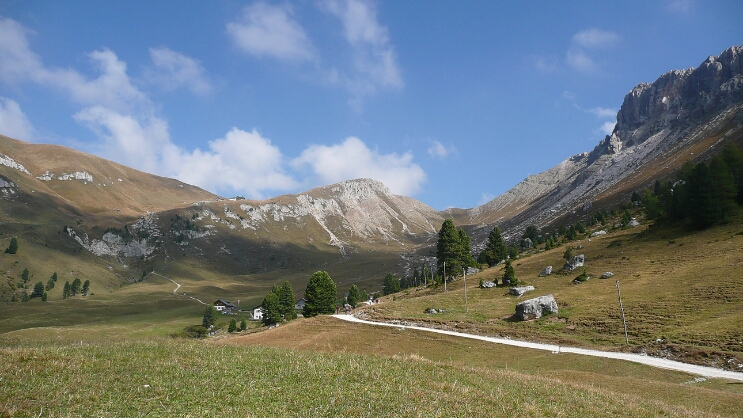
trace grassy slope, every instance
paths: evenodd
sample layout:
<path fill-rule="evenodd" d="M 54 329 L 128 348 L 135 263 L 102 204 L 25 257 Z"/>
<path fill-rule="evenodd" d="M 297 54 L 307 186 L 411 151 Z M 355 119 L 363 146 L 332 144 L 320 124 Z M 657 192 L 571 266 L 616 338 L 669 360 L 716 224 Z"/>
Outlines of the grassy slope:
<path fill-rule="evenodd" d="M 672 400 L 658 401 L 642 396 L 620 393 L 588 382 L 578 383 L 560 381 L 551 376 L 433 362 L 419 357 L 392 358 L 341 353 L 320 353 L 268 348 L 223 346 L 197 342 L 155 340 L 146 342 L 62 344 L 7 344 L 1 350 L 0 374 L 4 387 L 0 394 L 0 413 L 10 416 L 128 416 L 144 414 L 148 416 L 212 416 L 222 412 L 240 416 L 506 416 L 676 416 L 691 417 L 729 415 L 733 406 L 741 407 L 735 396 L 721 391 L 693 388 L 686 393 L 703 401 L 675 404 Z M 720 406 L 705 402 L 710 396 L 718 396 Z"/>
<path fill-rule="evenodd" d="M 404 319 L 444 327 L 455 327 L 492 335 L 500 335 L 611 349 L 619 347 L 634 350 L 666 351 L 672 357 L 691 359 L 721 367 L 720 358 L 732 359 L 728 366 L 736 367 L 743 359 L 743 318 L 739 314 L 743 308 L 743 255 L 742 221 L 738 219 L 729 224 L 698 233 L 675 228 L 666 230 L 657 228 L 643 232 L 643 227 L 613 232 L 605 236 L 571 243 L 585 247 L 574 252 L 586 255 L 586 272 L 594 278 L 580 285 L 570 284 L 580 269 L 568 275 L 556 274 L 542 278 L 537 275 L 548 264 L 559 270 L 564 262 L 562 258 L 565 246 L 518 259 L 514 264 L 517 277 L 525 284 L 535 286 L 536 290 L 520 298 L 507 295 L 505 288 L 481 289 L 476 287 L 480 279 L 490 280 L 502 276 L 502 266 L 489 269 L 468 278 L 468 298 L 469 312 L 465 312 L 463 280 L 450 284 L 446 293 L 442 289 L 410 290 L 396 296 L 397 302 L 385 298 L 385 303 L 363 309 L 370 317 L 380 319 Z M 558 301 L 560 313 L 530 322 L 513 322 L 508 320 L 519 301 L 551 293 Z M 615 281 L 620 282 L 628 326 L 630 345 L 624 347 L 624 336 Z M 447 310 L 444 314 L 431 315 L 423 312 L 428 307 Z M 597 279 L 606 270 L 616 275 L 608 280 Z M 720 356 L 708 358 L 713 352 L 719 352 Z"/>

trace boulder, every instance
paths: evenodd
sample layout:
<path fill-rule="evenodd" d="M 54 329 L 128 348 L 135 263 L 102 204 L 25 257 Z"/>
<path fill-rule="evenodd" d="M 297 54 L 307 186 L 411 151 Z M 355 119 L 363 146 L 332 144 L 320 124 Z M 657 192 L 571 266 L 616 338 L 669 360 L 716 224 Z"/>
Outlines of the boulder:
<path fill-rule="evenodd" d="M 524 301 L 516 305 L 515 317 L 522 321 L 540 318 L 543 315 L 558 312 L 558 306 L 552 294 Z"/>
<path fill-rule="evenodd" d="M 534 286 L 521 286 L 519 287 L 513 287 L 509 289 L 509 294 L 516 296 L 521 296 L 525 293 L 529 291 L 533 291 L 535 289 Z"/>
<path fill-rule="evenodd" d="M 497 285 L 495 282 L 491 281 L 484 281 L 481 286 L 483 288 L 493 288 L 497 286 Z"/>
<path fill-rule="evenodd" d="M 589 236 L 593 237 L 598 236 L 605 235 L 608 233 L 604 230 L 601 230 L 594 232 Z"/>
<path fill-rule="evenodd" d="M 628 225 L 631 227 L 635 227 L 640 225 L 640 223 L 634 218 L 632 218 Z"/>
<path fill-rule="evenodd" d="M 607 271 L 608 272 L 604 272 L 600 277 L 600 279 L 607 279 L 613 276 L 614 274 L 614 273 Z"/>
<path fill-rule="evenodd" d="M 468 267 L 466 271 L 466 274 L 469 275 L 473 275 L 480 272 L 481 270 L 477 268 L 472 267 Z"/>
<path fill-rule="evenodd" d="M 563 265 L 563 270 L 569 272 L 574 270 L 578 267 L 580 267 L 584 266 L 585 257 L 584 254 L 580 254 L 573 257 L 573 259 L 565 263 L 564 267 Z"/>
<path fill-rule="evenodd" d="M 540 272 L 539 277 L 543 277 L 551 275 L 552 271 L 552 266 L 547 266 L 545 269 Z"/>
<path fill-rule="evenodd" d="M 531 239 L 529 238 L 525 238 L 523 242 L 525 248 L 528 249 L 532 248 L 533 247 L 533 243 Z"/>
<path fill-rule="evenodd" d="M 425 313 L 430 314 L 436 314 L 437 312 L 437 310 L 433 308 L 428 308 L 425 312 Z"/>

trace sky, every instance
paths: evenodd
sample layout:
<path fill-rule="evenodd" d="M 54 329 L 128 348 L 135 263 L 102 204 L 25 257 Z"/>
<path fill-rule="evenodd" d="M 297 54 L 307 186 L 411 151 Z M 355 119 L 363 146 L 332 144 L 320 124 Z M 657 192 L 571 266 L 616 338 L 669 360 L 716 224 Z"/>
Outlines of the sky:
<path fill-rule="evenodd" d="M 497 197 L 528 176 L 551 168 L 572 155 L 589 151 L 613 129 L 624 96 L 640 82 L 651 82 L 669 70 L 696 67 L 709 56 L 743 43 L 743 6 L 740 1 L 656 0 L 611 2 L 585 1 L 298 0 L 294 1 L 94 1 L 0 0 L 0 133 L 24 141 L 64 145 L 158 175 L 173 177 L 221 195 L 263 199 L 361 177 L 376 178 L 397 194 L 413 197 L 437 209 L 474 207 Z"/>

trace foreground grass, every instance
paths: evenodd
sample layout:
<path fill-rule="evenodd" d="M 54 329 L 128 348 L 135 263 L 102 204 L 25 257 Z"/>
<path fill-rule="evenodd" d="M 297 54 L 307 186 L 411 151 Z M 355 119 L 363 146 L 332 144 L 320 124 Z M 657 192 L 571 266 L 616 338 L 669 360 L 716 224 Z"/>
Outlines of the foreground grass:
<path fill-rule="evenodd" d="M 0 351 L 0 416 L 213 416 L 220 412 L 242 416 L 656 416 L 716 416 L 701 410 L 614 392 L 586 384 L 565 384 L 552 377 L 483 368 L 464 367 L 426 360 L 420 357 L 389 358 L 342 353 L 325 353 L 245 346 L 218 345 L 196 341 L 159 340 L 132 342 L 66 344 L 56 343 L 7 343 Z"/>

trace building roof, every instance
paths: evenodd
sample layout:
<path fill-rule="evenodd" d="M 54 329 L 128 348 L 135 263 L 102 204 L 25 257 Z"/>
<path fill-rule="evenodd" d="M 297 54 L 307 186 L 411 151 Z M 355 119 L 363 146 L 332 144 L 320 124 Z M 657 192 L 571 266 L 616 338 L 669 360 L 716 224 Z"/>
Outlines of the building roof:
<path fill-rule="evenodd" d="M 216 306 L 218 306 L 216 305 L 223 306 L 224 306 L 228 308 L 237 308 L 237 306 L 228 301 L 222 300 L 223 299 L 219 299 L 212 304 Z"/>

